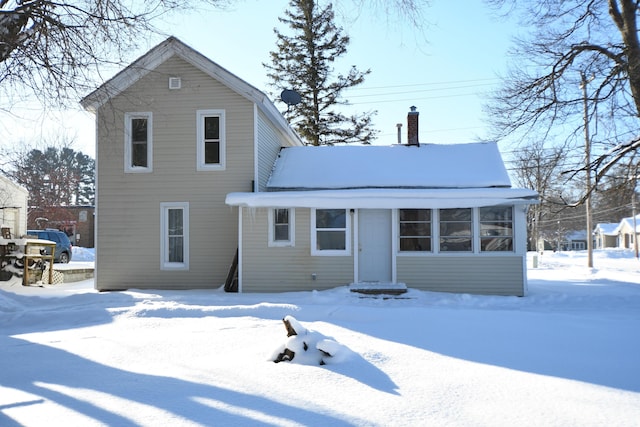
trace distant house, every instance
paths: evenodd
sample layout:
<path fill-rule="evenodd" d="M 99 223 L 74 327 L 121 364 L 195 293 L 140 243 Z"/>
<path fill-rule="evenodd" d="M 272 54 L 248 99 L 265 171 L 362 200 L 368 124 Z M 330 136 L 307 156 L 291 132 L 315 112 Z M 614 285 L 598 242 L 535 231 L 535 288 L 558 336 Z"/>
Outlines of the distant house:
<path fill-rule="evenodd" d="M 614 231 L 618 237 L 618 247 L 625 249 L 634 249 L 634 242 L 638 237 L 640 233 L 640 214 L 635 216 L 635 222 L 633 217 L 629 217 L 623 218 Z"/>
<path fill-rule="evenodd" d="M 617 227 L 620 225 L 617 223 L 600 223 L 595 226 L 594 232 L 594 248 L 597 249 L 614 248 L 618 246 L 618 238 Z"/>
<path fill-rule="evenodd" d="M 28 218 L 28 230 L 36 229 L 53 228 L 65 232 L 73 245 L 90 248 L 94 248 L 95 217 L 94 206 L 53 206 L 41 208 L 30 208 Z"/>
<path fill-rule="evenodd" d="M 587 250 L 587 232 L 584 230 L 579 230 L 577 231 L 571 231 L 567 233 L 564 239 L 561 243 L 561 250 Z"/>
<path fill-rule="evenodd" d="M 403 285 L 421 290 L 502 295 L 524 295 L 526 291 L 526 211 L 529 204 L 537 203 L 537 193 L 531 190 L 513 188 L 496 143 L 445 145 L 417 143 L 417 112 L 411 111 L 408 117 L 408 141 L 414 141 L 412 145 L 368 146 L 295 147 L 281 149 L 265 191 L 232 193 L 226 197 L 227 204 L 238 207 L 239 236 L 238 287 L 241 292 L 294 291 L 329 288 L 342 285 L 365 286 Z"/>
<path fill-rule="evenodd" d="M 81 101 L 82 106 L 96 114 L 97 142 L 96 154 L 97 176 L 96 199 L 96 287 L 100 290 L 135 288 L 163 288 L 167 289 L 218 288 L 224 283 L 237 249 L 238 215 L 224 203 L 227 193 L 242 191 L 263 191 L 280 147 L 302 145 L 301 141 L 265 94 L 175 38 L 170 37 L 134 62 Z"/>
<path fill-rule="evenodd" d="M 0 224 L 2 228 L 9 229 L 12 237 L 20 237 L 26 233 L 27 225 L 28 190 L 5 177 L 0 175 Z"/>

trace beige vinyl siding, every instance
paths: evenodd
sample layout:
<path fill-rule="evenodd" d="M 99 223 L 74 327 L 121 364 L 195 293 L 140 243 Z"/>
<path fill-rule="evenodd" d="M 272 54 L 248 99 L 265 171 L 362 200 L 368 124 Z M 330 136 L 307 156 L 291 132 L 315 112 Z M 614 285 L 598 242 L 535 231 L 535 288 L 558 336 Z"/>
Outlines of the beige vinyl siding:
<path fill-rule="evenodd" d="M 256 185 L 257 191 L 265 191 L 267 182 L 280 149 L 283 145 L 283 139 L 279 136 L 278 132 L 272 124 L 267 120 L 262 112 L 259 112 L 257 128 L 258 136 L 261 142 L 257 147 L 258 165 L 258 175 Z"/>
<path fill-rule="evenodd" d="M 250 191 L 254 170 L 254 107 L 252 103 L 177 57 L 172 57 L 101 108 L 98 114 L 98 160 L 97 273 L 96 285 L 98 289 L 151 288 L 217 288 L 223 284 L 237 245 L 237 210 L 226 206 L 224 202 L 227 192 Z M 160 202 L 189 202 L 190 258 L 188 271 L 164 271 L 160 269 Z M 226 117 L 226 169 L 222 171 L 196 171 L 196 111 L 203 109 L 224 109 Z M 124 173 L 124 112 L 153 112 L 153 172 L 141 174 Z M 182 78 L 182 90 L 168 90 L 168 79 L 171 75 Z"/>
<path fill-rule="evenodd" d="M 524 295 L 524 265 L 522 256 L 439 256 L 397 256 L 397 280 L 412 288 L 428 291 L 520 296 Z"/>
<path fill-rule="evenodd" d="M 340 286 L 347 285 L 353 281 L 354 274 L 353 270 L 354 262 L 353 256 L 310 256 L 310 209 L 295 208 L 295 247 L 268 247 L 268 220 L 267 209 L 243 209 L 243 232 L 242 249 L 243 259 L 250 261 L 242 266 L 242 292 L 277 292 L 311 290 L 322 290 Z M 315 272 L 316 280 L 311 279 Z"/>

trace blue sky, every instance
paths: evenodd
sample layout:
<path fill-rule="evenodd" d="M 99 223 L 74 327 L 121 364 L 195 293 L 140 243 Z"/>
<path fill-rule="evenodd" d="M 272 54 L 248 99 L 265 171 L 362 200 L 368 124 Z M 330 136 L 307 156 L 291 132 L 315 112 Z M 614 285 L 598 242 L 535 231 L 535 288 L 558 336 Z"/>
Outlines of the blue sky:
<path fill-rule="evenodd" d="M 337 0 L 335 4 L 338 23 L 352 39 L 347 54 L 335 64 L 336 71 L 346 73 L 352 64 L 361 70 L 372 69 L 364 84 L 347 92 L 346 97 L 353 105 L 346 110 L 350 112 L 377 110 L 373 125 L 380 130 L 378 144 L 391 144 L 397 141 L 397 123 L 403 123 L 402 138 L 406 141 L 406 117 L 410 106 L 415 105 L 420 113 L 420 141 L 424 143 L 462 143 L 486 139 L 488 135 L 487 121 L 480 106 L 487 93 L 498 86 L 497 74 L 504 71 L 507 64 L 506 53 L 515 28 L 512 24 L 498 21 L 481 0 L 466 0 L 464 7 L 452 2 L 436 1 L 424 11 L 427 24 L 421 32 L 397 17 L 385 15 L 384 11 L 361 10 L 358 16 L 349 0 Z M 288 0 L 238 0 L 227 11 L 216 10 L 171 17 L 162 27 L 168 35 L 173 35 L 246 81 L 264 91 L 268 90 L 266 72 L 261 63 L 269 61 L 269 53 L 275 46 L 274 26 L 284 29 L 277 20 L 288 5 Z M 76 149 L 94 155 L 93 116 L 80 112 L 53 113 L 43 121 L 40 117 L 16 127 L 0 127 L 0 132 L 8 132 L 10 140 L 22 139 L 27 140 L 39 139 L 41 134 L 63 134 L 77 137 Z M 132 60 L 163 39 L 157 36 L 132 56 Z"/>

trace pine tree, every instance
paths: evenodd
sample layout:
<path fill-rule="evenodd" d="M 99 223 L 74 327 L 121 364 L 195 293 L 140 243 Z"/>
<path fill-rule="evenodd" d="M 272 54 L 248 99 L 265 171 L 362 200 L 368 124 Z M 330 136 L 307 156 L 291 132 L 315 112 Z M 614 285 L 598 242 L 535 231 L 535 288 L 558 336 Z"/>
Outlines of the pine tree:
<path fill-rule="evenodd" d="M 263 64 L 268 71 L 267 75 L 271 81 L 270 85 L 276 89 L 278 93 L 286 89 L 294 90 L 300 94 L 302 102 L 288 107 L 284 114 L 298 133 L 312 145 L 360 142 L 369 144 L 378 132 L 371 127 L 371 120 L 376 111 L 348 116 L 338 111 L 336 107 L 349 104 L 341 96 L 344 89 L 360 85 L 370 70 L 361 72 L 353 65 L 346 75 L 340 74 L 334 76 L 333 64 L 335 60 L 345 54 L 350 40 L 334 22 L 334 12 L 330 3 L 325 7 L 320 7 L 315 0 L 291 0 L 283 18 L 278 20 L 290 28 L 292 35 L 287 35 L 275 28 L 277 50 L 270 52 L 271 64 Z"/>
<path fill-rule="evenodd" d="M 9 167 L 4 174 L 29 190 L 29 206 L 41 208 L 61 205 L 65 206 L 89 204 L 94 204 L 95 186 L 95 161 L 87 155 L 67 147 L 48 147 L 44 150 L 34 149 L 10 154 Z"/>

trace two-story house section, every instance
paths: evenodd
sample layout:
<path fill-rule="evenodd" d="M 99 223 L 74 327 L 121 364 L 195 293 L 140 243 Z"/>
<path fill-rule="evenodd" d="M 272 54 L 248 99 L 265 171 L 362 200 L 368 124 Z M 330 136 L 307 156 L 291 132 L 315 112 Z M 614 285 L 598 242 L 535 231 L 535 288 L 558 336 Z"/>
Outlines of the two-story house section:
<path fill-rule="evenodd" d="M 226 195 L 232 192 L 263 191 L 280 147 L 303 145 L 301 141 L 265 94 L 175 38 L 169 37 L 80 101 L 84 108 L 95 113 L 96 123 L 96 289 L 113 290 L 132 288 L 183 289 L 220 287 L 224 282 L 237 248 L 238 214 L 224 203 Z"/>

